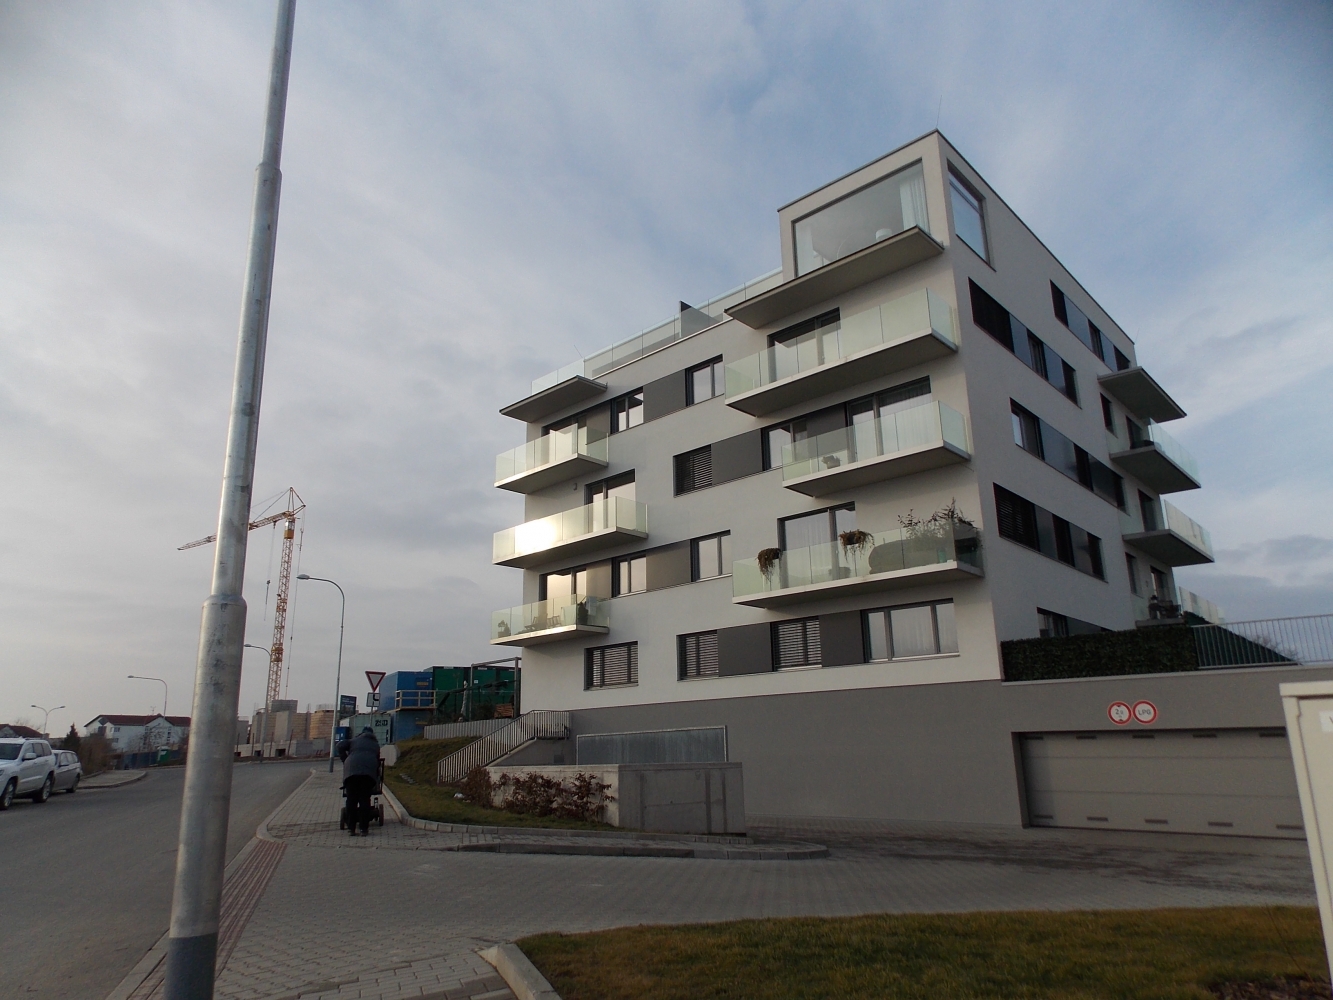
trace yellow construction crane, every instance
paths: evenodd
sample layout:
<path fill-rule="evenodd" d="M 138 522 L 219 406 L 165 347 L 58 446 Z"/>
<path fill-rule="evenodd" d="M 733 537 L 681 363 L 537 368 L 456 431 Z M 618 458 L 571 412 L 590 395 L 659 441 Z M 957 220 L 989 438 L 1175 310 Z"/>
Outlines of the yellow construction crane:
<path fill-rule="evenodd" d="M 271 653 L 265 705 L 266 712 L 272 713 L 272 703 L 280 697 L 288 600 L 297 516 L 305 509 L 305 504 L 293 488 L 288 488 L 285 510 L 248 523 L 251 530 L 285 521 L 275 605 L 274 631 L 270 649 Z M 178 552 L 215 542 L 216 534 L 179 546 Z"/>

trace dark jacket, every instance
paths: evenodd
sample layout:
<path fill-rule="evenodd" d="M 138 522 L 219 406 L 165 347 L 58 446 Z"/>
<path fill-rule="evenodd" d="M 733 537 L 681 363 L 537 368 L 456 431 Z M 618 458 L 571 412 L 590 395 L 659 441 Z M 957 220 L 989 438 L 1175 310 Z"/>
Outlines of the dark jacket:
<path fill-rule="evenodd" d="M 337 746 L 337 752 L 344 764 L 343 769 L 344 779 L 355 776 L 377 777 L 380 749 L 377 739 L 372 735 L 364 733 L 342 742 Z"/>

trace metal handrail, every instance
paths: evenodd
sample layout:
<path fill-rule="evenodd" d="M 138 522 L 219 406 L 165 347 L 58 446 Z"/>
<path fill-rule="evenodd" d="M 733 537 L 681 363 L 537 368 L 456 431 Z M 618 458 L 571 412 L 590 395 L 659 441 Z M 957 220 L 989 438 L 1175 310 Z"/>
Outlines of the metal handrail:
<path fill-rule="evenodd" d="M 429 725 L 424 728 L 424 737 L 429 740 L 437 740 L 457 738 L 469 736 L 485 736 L 513 723 L 514 719 L 510 718 L 497 718 L 464 722 Z"/>
<path fill-rule="evenodd" d="M 457 783 L 475 767 L 484 767 L 533 739 L 563 739 L 569 736 L 569 711 L 534 711 L 524 713 L 509 724 L 464 747 L 439 761 L 437 768 L 437 781 L 441 783 Z"/>
<path fill-rule="evenodd" d="M 1193 632 L 1200 667 L 1205 669 L 1219 667 L 1310 664 L 1333 661 L 1333 615 L 1311 615 L 1306 616 L 1193 626 Z"/>

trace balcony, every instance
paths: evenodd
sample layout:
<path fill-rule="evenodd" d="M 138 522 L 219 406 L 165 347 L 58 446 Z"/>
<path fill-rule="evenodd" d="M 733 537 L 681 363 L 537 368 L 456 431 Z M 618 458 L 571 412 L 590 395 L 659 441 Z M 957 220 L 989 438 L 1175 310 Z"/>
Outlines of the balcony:
<path fill-rule="evenodd" d="M 605 468 L 608 461 L 608 436 L 605 432 L 585 427 L 572 427 L 550 433 L 500 455 L 496 459 L 496 487 L 520 493 L 531 493 L 595 470 Z"/>
<path fill-rule="evenodd" d="M 397 710 L 407 709 L 430 710 L 435 709 L 435 692 L 431 690 L 410 689 L 396 691 L 393 708 Z"/>
<path fill-rule="evenodd" d="M 815 497 L 970 460 L 967 431 L 963 415 L 941 403 L 933 401 L 883 415 L 872 421 L 846 427 L 784 446 L 782 454 L 783 485 L 788 489 Z"/>
<path fill-rule="evenodd" d="M 870 309 L 841 318 L 840 323 L 819 329 L 726 366 L 726 398 L 729 405 L 757 417 L 954 353 L 958 348 L 956 312 L 944 298 L 925 288 Z"/>
<path fill-rule="evenodd" d="M 493 612 L 491 623 L 491 644 L 507 646 L 533 646 L 588 635 L 606 635 L 609 630 L 609 616 L 608 603 L 598 598 L 581 595 L 569 595 Z"/>
<path fill-rule="evenodd" d="M 1187 413 L 1141 368 L 1136 366 L 1099 377 L 1098 382 L 1101 389 L 1115 398 L 1131 412 L 1145 419 L 1162 422 L 1183 418 Z"/>
<path fill-rule="evenodd" d="M 1139 434 L 1132 437 L 1130 449 L 1110 454 L 1110 460 L 1126 472 L 1159 493 L 1173 493 L 1200 488 L 1200 478 L 1197 464 L 1189 452 L 1169 435 L 1156 422 L 1148 422 L 1146 438 Z"/>
<path fill-rule="evenodd" d="M 733 603 L 767 608 L 955 580 L 973 579 L 983 575 L 979 535 L 973 526 L 948 522 L 942 526 L 926 525 L 869 533 L 862 546 L 844 546 L 841 540 L 801 549 L 783 551 L 778 558 L 761 569 L 758 558 L 733 563 Z"/>
<path fill-rule="evenodd" d="M 1160 500 L 1143 506 L 1144 530 L 1123 535 L 1124 542 L 1169 567 L 1175 567 L 1211 563 L 1214 559 L 1209 532 L 1168 502 Z"/>
<path fill-rule="evenodd" d="M 588 378 L 582 374 L 583 362 L 581 361 L 533 383 L 533 393 L 527 397 L 501 409 L 500 414 L 526 422 L 537 422 L 550 415 L 596 397 L 606 392 L 607 384 Z"/>
<path fill-rule="evenodd" d="M 531 521 L 496 533 L 493 538 L 493 564 L 526 568 L 647 538 L 647 505 L 624 497 L 609 497 L 590 504 Z"/>
<path fill-rule="evenodd" d="M 943 253 L 944 248 L 926 231 L 916 226 L 818 268 L 725 310 L 728 315 L 755 329 L 770 325 L 807 308 Z"/>

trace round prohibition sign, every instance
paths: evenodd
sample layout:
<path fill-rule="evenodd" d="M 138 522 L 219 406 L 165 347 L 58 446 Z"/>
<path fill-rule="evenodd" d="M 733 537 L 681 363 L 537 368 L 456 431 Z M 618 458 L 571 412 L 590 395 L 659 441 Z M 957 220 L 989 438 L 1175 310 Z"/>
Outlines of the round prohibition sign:
<path fill-rule="evenodd" d="M 1135 719 L 1140 723 L 1144 725 L 1151 725 L 1157 720 L 1158 714 L 1158 709 L 1151 701 L 1142 700 L 1135 703 L 1133 707 L 1133 714 Z"/>
<path fill-rule="evenodd" d="M 1122 726 L 1128 724 L 1132 716 L 1132 711 L 1129 705 L 1121 700 L 1110 704 L 1107 711 L 1108 716 L 1115 725 Z"/>

